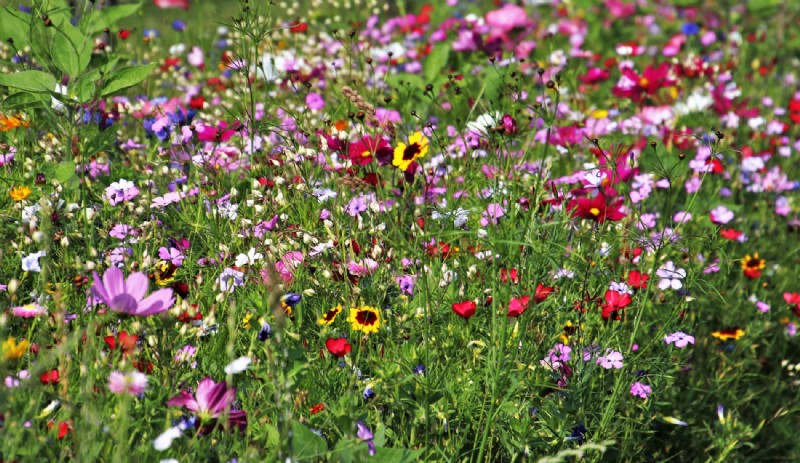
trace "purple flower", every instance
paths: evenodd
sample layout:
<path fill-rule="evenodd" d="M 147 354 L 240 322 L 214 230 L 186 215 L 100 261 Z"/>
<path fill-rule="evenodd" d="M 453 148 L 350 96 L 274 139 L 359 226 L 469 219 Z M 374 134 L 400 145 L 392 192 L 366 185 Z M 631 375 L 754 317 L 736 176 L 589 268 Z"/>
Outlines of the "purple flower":
<path fill-rule="evenodd" d="M 664 337 L 665 343 L 669 345 L 674 343 L 675 347 L 679 348 L 683 348 L 690 344 L 695 344 L 695 338 L 685 333 L 679 331 L 668 335 Z"/>
<path fill-rule="evenodd" d="M 396 283 L 399 285 L 401 292 L 408 294 L 413 296 L 413 289 L 416 282 L 416 276 L 414 275 L 408 274 L 400 276 L 395 279 Z"/>
<path fill-rule="evenodd" d="M 129 373 L 124 373 L 117 371 L 113 371 L 109 376 L 108 389 L 115 394 L 128 394 L 136 396 L 144 393 L 147 387 L 148 379 L 146 375 L 138 371 L 134 371 Z"/>
<path fill-rule="evenodd" d="M 172 407 L 184 407 L 197 415 L 203 423 L 210 424 L 210 422 L 219 418 L 221 414 L 227 413 L 229 424 L 244 429 L 247 425 L 246 413 L 241 410 L 230 410 L 235 400 L 235 389 L 228 386 L 226 382 L 217 383 L 210 378 L 205 378 L 199 382 L 197 390 L 194 395 L 185 390 L 168 401 L 167 406 Z"/>
<path fill-rule="evenodd" d="M 113 206 L 121 202 L 133 200 L 140 192 L 133 182 L 121 178 L 119 181 L 111 183 L 106 189 L 104 196 L 109 202 L 109 204 Z"/>
<path fill-rule="evenodd" d="M 482 217 L 480 221 L 481 226 L 486 226 L 490 224 L 494 225 L 498 224 L 499 219 L 505 216 L 505 211 L 502 206 L 498 203 L 492 203 L 488 205 L 486 210 L 482 213 Z"/>
<path fill-rule="evenodd" d="M 321 95 L 314 92 L 310 92 L 306 97 L 306 104 L 310 109 L 315 110 L 322 110 L 325 106 L 325 102 Z"/>
<path fill-rule="evenodd" d="M 94 284 L 91 289 L 92 295 L 101 302 L 108 306 L 110 310 L 136 316 L 148 316 L 160 313 L 171 308 L 175 301 L 172 289 L 167 288 L 159 290 L 145 298 L 149 285 L 149 279 L 144 273 L 138 272 L 132 273 L 125 279 L 123 273 L 119 268 L 111 267 L 103 274 L 102 282 L 97 272 L 93 272 Z"/>
<path fill-rule="evenodd" d="M 369 448 L 369 452 L 371 456 L 375 456 L 375 446 L 373 440 L 374 436 L 370 429 L 361 421 L 357 421 L 357 426 L 358 430 L 357 433 L 357 437 L 361 440 L 367 442 Z"/>
<path fill-rule="evenodd" d="M 631 396 L 639 397 L 646 400 L 651 393 L 652 391 L 651 386 L 643 384 L 639 382 L 636 382 L 631 385 L 630 392 Z"/>
<path fill-rule="evenodd" d="M 218 278 L 219 288 L 222 292 L 232 293 L 235 287 L 244 285 L 244 275 L 243 273 L 231 268 L 226 268 Z"/>
<path fill-rule="evenodd" d="M 623 366 L 623 355 L 619 352 L 609 349 L 608 349 L 605 356 L 598 357 L 596 363 L 600 365 L 606 369 L 621 369 Z"/>
<path fill-rule="evenodd" d="M 174 266 L 178 267 L 182 265 L 182 263 L 186 256 L 182 254 L 180 250 L 174 247 L 170 247 L 168 250 L 166 247 L 160 247 L 158 251 L 159 257 L 160 259 L 171 262 Z"/>
<path fill-rule="evenodd" d="M 345 212 L 352 217 L 356 217 L 361 213 L 367 210 L 367 203 L 364 195 L 359 195 L 359 196 L 351 199 L 351 200 L 345 208 Z"/>

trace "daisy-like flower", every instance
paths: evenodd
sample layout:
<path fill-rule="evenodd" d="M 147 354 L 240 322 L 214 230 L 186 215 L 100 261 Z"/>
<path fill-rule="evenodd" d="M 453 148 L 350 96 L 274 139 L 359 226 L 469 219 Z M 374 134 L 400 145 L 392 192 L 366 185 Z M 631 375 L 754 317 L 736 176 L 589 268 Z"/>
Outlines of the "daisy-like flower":
<path fill-rule="evenodd" d="M 743 329 L 737 328 L 730 328 L 712 332 L 712 336 L 723 341 L 732 340 L 737 340 L 744 336 L 746 333 Z"/>
<path fill-rule="evenodd" d="M 362 306 L 358 307 L 350 308 L 350 314 L 347 320 L 351 325 L 352 329 L 356 331 L 361 331 L 366 334 L 378 332 L 381 323 L 379 310 L 377 308 L 369 306 Z"/>
<path fill-rule="evenodd" d="M 42 257 L 46 256 L 46 251 L 40 251 L 35 253 L 30 254 L 22 258 L 22 270 L 28 272 L 41 272 L 41 266 L 39 260 Z"/>
<path fill-rule="evenodd" d="M 48 311 L 47 308 L 37 303 L 32 303 L 21 306 L 14 307 L 11 312 L 16 316 L 26 318 L 33 318 L 37 316 L 43 315 L 47 315 Z"/>
<path fill-rule="evenodd" d="M 420 132 L 416 132 L 408 138 L 408 144 L 400 142 L 394 150 L 394 154 L 392 164 L 404 172 L 408 169 L 412 162 L 423 157 L 427 154 L 429 142 L 427 138 Z"/>
<path fill-rule="evenodd" d="M 13 201 L 18 202 L 25 200 L 31 193 L 31 188 L 27 186 L 14 186 L 9 192 L 10 197 Z"/>
<path fill-rule="evenodd" d="M 748 278 L 753 279 L 757 278 L 761 276 L 761 272 L 765 267 L 765 260 L 759 258 L 759 255 L 756 251 L 752 256 L 747 253 L 741 261 L 741 265 L 744 275 Z"/>
<path fill-rule="evenodd" d="M 334 321 L 339 313 L 343 310 L 341 304 L 338 305 L 327 310 L 322 316 L 322 317 L 317 320 L 317 323 L 321 325 L 331 325 Z"/>
<path fill-rule="evenodd" d="M 146 375 L 138 371 L 133 371 L 128 373 L 124 373 L 117 371 L 113 371 L 109 376 L 108 389 L 115 394 L 124 394 L 137 395 L 141 394 L 146 390 L 148 379 Z"/>
<path fill-rule="evenodd" d="M 661 267 L 657 270 L 656 274 L 660 278 L 658 286 L 662 291 L 670 288 L 674 290 L 680 290 L 683 286 L 682 281 L 687 275 L 685 269 L 680 268 L 676 268 L 672 261 L 668 261 Z"/>
<path fill-rule="evenodd" d="M 224 381 L 217 383 L 210 378 L 206 378 L 200 381 L 194 393 L 184 390 L 179 394 L 168 401 L 168 407 L 183 407 L 194 413 L 203 424 L 215 422 L 223 414 L 227 413 L 227 417 L 231 426 L 238 426 L 241 430 L 247 427 L 246 413 L 241 410 L 235 410 L 231 408 L 235 400 L 235 389 L 231 387 Z"/>
<path fill-rule="evenodd" d="M 0 131 L 4 132 L 12 130 L 21 127 L 27 128 L 31 126 L 28 121 L 24 119 L 21 115 L 6 115 L 0 114 Z"/>
<path fill-rule="evenodd" d="M 91 289 L 92 295 L 99 301 L 104 303 L 113 311 L 136 316 L 148 316 L 157 314 L 165 311 L 172 307 L 175 301 L 172 289 L 161 289 L 146 297 L 149 281 L 146 275 L 140 272 L 135 272 L 125 278 L 122 271 L 116 267 L 111 267 L 104 273 L 102 281 L 97 273 L 93 272 L 94 284 Z"/>

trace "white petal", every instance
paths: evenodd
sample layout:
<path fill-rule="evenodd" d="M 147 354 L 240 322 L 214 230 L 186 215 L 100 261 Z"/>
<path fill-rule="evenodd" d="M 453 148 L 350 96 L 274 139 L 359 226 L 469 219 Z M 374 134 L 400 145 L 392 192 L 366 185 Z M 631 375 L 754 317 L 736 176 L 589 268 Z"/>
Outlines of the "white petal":
<path fill-rule="evenodd" d="M 226 374 L 230 375 L 239 373 L 245 371 L 249 365 L 252 361 L 249 357 L 245 356 L 236 359 L 226 366 L 224 370 Z"/>

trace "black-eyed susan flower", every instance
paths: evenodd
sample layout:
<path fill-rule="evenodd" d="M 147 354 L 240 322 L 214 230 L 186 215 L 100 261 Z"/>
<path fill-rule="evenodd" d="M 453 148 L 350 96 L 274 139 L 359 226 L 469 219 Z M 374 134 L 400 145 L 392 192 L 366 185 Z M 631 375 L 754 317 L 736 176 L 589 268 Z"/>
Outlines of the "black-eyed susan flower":
<path fill-rule="evenodd" d="M 322 316 L 322 317 L 317 320 L 317 323 L 321 325 L 330 325 L 334 322 L 336 317 L 342 310 L 342 305 L 338 305 L 331 308 L 326 311 Z"/>
<path fill-rule="evenodd" d="M 400 142 L 394 150 L 394 154 L 392 164 L 404 172 L 408 169 L 412 162 L 427 155 L 429 140 L 420 132 L 416 132 L 408 138 L 408 144 Z"/>
<path fill-rule="evenodd" d="M 744 336 L 746 333 L 743 329 L 737 328 L 730 328 L 712 332 L 712 336 L 723 341 L 732 340 L 737 340 Z"/>
<path fill-rule="evenodd" d="M 765 267 L 765 260 L 759 258 L 759 255 L 756 251 L 752 256 L 747 253 L 741 261 L 741 266 L 743 270 L 744 275 L 748 278 L 753 279 L 757 278 L 761 276 L 761 272 Z"/>
<path fill-rule="evenodd" d="M 356 331 L 361 331 L 366 334 L 378 332 L 380 325 L 380 314 L 377 308 L 369 306 L 362 306 L 358 307 L 350 308 L 350 313 L 347 321 L 351 323 L 351 328 Z"/>
<path fill-rule="evenodd" d="M 175 279 L 175 274 L 178 268 L 170 262 L 162 260 L 155 263 L 154 270 L 148 277 L 155 282 L 159 286 L 169 286 Z"/>

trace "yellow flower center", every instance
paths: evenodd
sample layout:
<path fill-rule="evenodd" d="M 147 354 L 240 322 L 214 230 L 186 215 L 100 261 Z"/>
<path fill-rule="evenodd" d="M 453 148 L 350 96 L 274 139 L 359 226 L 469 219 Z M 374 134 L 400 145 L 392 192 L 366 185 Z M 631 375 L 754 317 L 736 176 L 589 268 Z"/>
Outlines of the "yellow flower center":
<path fill-rule="evenodd" d="M 599 216 L 600 212 L 601 211 L 597 208 L 591 208 L 589 211 L 592 215 L 597 216 Z"/>

